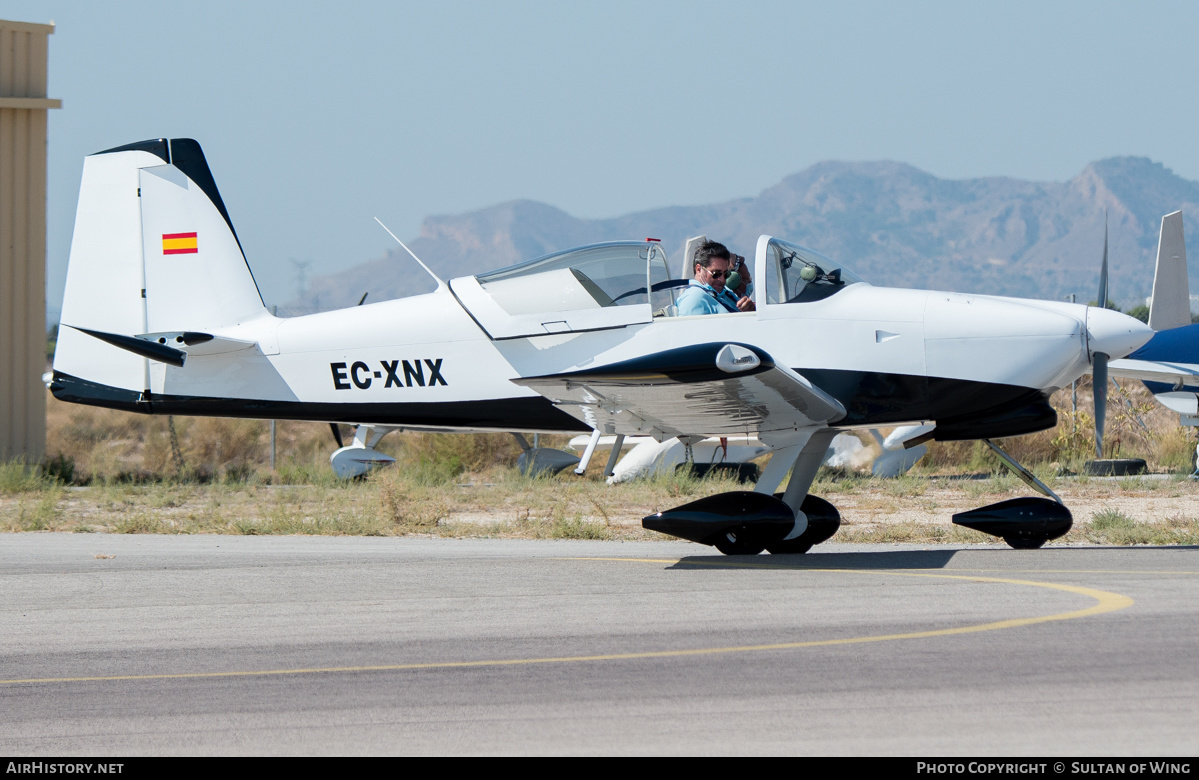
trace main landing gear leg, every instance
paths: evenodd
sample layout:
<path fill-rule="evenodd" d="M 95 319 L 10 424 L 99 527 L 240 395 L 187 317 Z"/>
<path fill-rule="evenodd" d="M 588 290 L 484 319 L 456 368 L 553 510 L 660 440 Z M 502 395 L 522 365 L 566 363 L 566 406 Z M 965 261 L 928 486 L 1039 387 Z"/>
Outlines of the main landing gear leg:
<path fill-rule="evenodd" d="M 795 514 L 795 523 L 791 531 L 781 539 L 766 544 L 766 549 L 773 554 L 795 554 L 806 553 L 813 546 L 827 540 L 838 530 L 840 523 L 839 514 L 833 504 L 807 493 L 837 431 L 826 429 L 817 429 L 799 450 L 791 466 L 791 477 L 781 499 Z M 759 493 L 765 486 L 760 480 L 754 491 Z M 773 491 L 778 482 L 768 488 Z"/>
<path fill-rule="evenodd" d="M 1072 526 L 1072 516 L 1060 497 L 1028 470 L 989 439 L 983 439 L 984 443 L 1024 482 L 1048 498 L 1025 497 L 1012 499 L 954 515 L 953 523 L 1001 537 L 1014 549 L 1035 549 L 1044 545 L 1046 541 L 1064 536 Z"/>

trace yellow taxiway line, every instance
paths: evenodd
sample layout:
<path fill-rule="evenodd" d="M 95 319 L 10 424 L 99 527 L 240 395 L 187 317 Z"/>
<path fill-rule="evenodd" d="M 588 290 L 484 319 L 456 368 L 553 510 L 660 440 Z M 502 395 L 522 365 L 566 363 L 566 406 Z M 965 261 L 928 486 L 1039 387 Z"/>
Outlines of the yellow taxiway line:
<path fill-rule="evenodd" d="M 1018 579 L 870 569 L 818 569 L 765 564 L 687 561 L 680 559 L 584 558 L 575 560 L 608 561 L 730 568 L 754 568 L 785 569 L 799 572 L 860 574 L 998 583 L 1051 589 L 1089 597 L 1097 603 L 1084 609 L 1032 617 L 1016 618 L 966 626 L 913 632 L 796 642 L 589 655 L 355 666 L 157 674 L 36 678 L 0 680 L 0 685 L 61 683 L 200 679 L 442 669 L 453 669 L 649 659 L 786 650 L 961 635 L 1088 617 L 1129 608 L 1135 603 L 1132 598 L 1116 593 L 1078 586 Z"/>

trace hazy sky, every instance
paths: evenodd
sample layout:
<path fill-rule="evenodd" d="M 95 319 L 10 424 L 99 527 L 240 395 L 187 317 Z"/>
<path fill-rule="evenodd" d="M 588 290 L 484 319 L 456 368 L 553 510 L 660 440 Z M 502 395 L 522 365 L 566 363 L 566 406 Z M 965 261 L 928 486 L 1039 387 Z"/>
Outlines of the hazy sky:
<path fill-rule="evenodd" d="M 619 2 L 289 2 L 6 0 L 0 13 L 8 19 L 58 24 L 50 43 L 50 96 L 63 99 L 63 109 L 50 112 L 48 234 L 50 306 L 61 298 L 83 155 L 151 137 L 193 137 L 201 142 L 268 304 L 289 300 L 295 291 L 294 261 L 312 262 L 313 273 L 328 273 L 381 255 L 393 242 L 371 219 L 377 215 L 403 238 L 414 237 L 425 215 L 468 211 L 521 197 L 547 202 L 582 218 L 608 217 L 653 207 L 708 203 L 755 195 L 785 176 L 822 160 L 900 160 L 947 179 L 994 175 L 1041 180 L 1069 180 L 1091 161 L 1114 155 L 1147 155 L 1188 179 L 1199 179 L 1196 32 L 1199 28 L 1199 3 L 1019 2 Z"/>

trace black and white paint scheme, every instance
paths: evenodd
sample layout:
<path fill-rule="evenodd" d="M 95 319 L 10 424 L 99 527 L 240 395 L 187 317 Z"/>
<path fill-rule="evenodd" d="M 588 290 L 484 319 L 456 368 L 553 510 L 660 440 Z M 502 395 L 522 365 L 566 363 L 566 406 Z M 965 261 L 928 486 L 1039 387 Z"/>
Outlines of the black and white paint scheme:
<path fill-rule="evenodd" d="M 351 474 L 387 460 L 373 455 L 378 438 L 389 431 L 576 433 L 700 441 L 706 437 L 748 437 L 773 454 L 752 490 L 723 494 L 645 518 L 645 526 L 735 553 L 800 553 L 833 535 L 840 521 L 835 507 L 807 492 L 833 437 L 841 430 L 903 425 L 931 426 L 911 441 L 1003 438 L 1043 430 L 1057 423 L 1047 397 L 1089 371 L 1097 354 L 1122 359 L 1151 339 L 1152 329 L 1118 312 L 1078 304 L 872 286 L 841 263 L 780 238 L 762 235 L 752 249 L 755 312 L 679 317 L 674 303 L 687 281 L 668 267 L 666 250 L 652 239 L 611 242 L 564 251 L 484 274 L 440 282 L 431 293 L 299 317 L 278 319 L 266 309 L 199 144 L 189 139 L 158 139 L 93 154 L 85 159 L 52 381 L 52 392 L 61 400 L 148 413 L 308 420 L 359 425 L 354 443 L 334 453 L 334 465 Z M 987 528 L 1019 547 L 1038 546 L 1069 528 L 1069 512 L 1051 498 L 1027 498 L 963 514 L 962 523 Z M 182 253 L 167 238 L 190 234 Z"/>

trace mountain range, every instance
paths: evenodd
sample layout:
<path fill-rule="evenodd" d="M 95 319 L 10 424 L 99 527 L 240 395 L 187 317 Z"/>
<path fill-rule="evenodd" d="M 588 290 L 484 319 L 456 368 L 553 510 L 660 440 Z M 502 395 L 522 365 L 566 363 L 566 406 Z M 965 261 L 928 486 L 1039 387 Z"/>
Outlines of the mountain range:
<path fill-rule="evenodd" d="M 754 197 L 709 205 L 664 207 L 609 219 L 580 219 L 547 204 L 522 199 L 463 214 L 428 216 L 410 247 L 443 279 L 480 273 L 581 244 L 618 239 L 660 238 L 677 272 L 686 238 L 700 233 L 725 243 L 735 252 L 751 257 L 759 234 L 767 233 L 807 246 L 840 261 L 874 284 L 1038 298 L 1092 300 L 1096 297 L 1106 218 L 1109 230 L 1112 298 L 1126 307 L 1143 302 L 1150 291 L 1161 216 L 1182 208 L 1186 233 L 1193 236 L 1199 226 L 1199 184 L 1176 175 L 1161 164 L 1142 157 L 1115 157 L 1092 163 L 1068 182 L 1034 182 L 998 177 L 948 181 L 899 162 L 823 162 L 788 177 Z M 281 309 L 293 314 L 355 305 L 365 292 L 373 302 L 432 290 L 432 282 L 399 247 L 385 255 L 335 274 L 313 278 L 305 294 Z"/>

